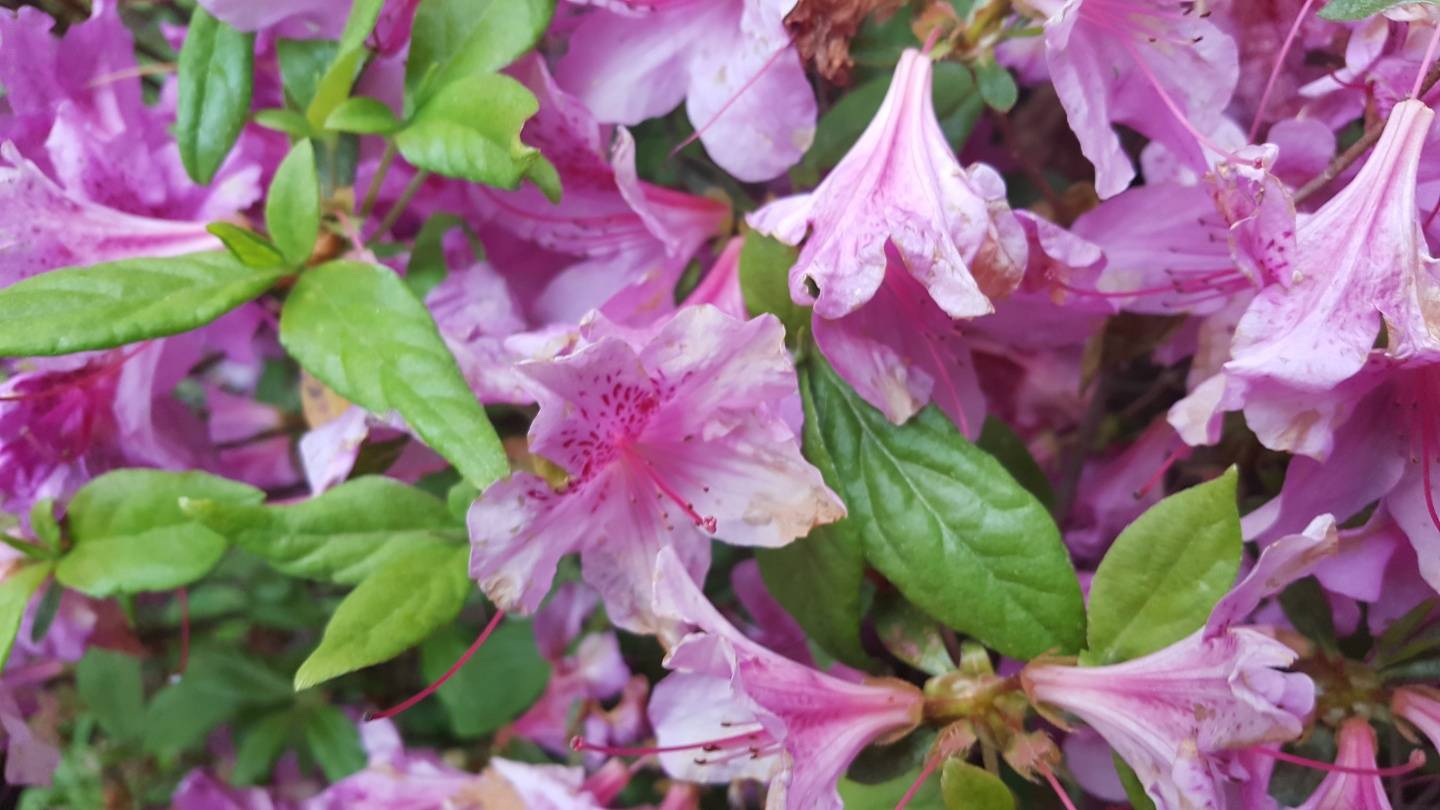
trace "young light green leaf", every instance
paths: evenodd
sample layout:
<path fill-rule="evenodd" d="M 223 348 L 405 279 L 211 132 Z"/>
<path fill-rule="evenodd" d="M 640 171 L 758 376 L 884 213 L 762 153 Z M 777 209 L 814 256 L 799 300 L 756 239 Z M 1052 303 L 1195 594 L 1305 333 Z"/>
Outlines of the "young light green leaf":
<path fill-rule="evenodd" d="M 330 130 L 360 134 L 370 134 L 389 135 L 404 126 L 387 105 L 374 98 L 360 96 L 347 99 L 334 109 L 326 119 L 324 125 Z"/>
<path fill-rule="evenodd" d="M 204 325 L 268 289 L 284 272 L 280 270 L 259 270 L 245 266 L 227 253 L 205 253 L 166 258 L 135 259 L 55 270 L 19 282 L 0 291 L 0 357 L 54 355 L 106 348 L 181 333 Z"/>
<path fill-rule="evenodd" d="M 525 121 L 538 111 L 538 102 L 533 94 L 516 80 L 498 73 L 462 77 L 440 88 L 395 137 L 396 148 L 412 165 L 435 173 L 509 189 L 516 188 L 539 157 L 539 151 L 521 142 L 520 133 Z"/>
<path fill-rule="evenodd" d="M 289 103 L 297 109 L 303 110 L 311 103 L 322 78 L 335 57 L 338 47 L 336 41 L 320 39 L 308 39 L 302 40 L 282 38 L 276 41 L 276 53 L 281 75 L 284 94 Z"/>
<path fill-rule="evenodd" d="M 271 238 L 290 265 L 300 266 L 310 257 L 319 233 L 321 217 L 321 203 L 314 148 L 310 140 L 303 140 L 294 146 L 279 166 L 271 183 L 265 206 L 265 219 Z"/>
<path fill-rule="evenodd" d="M 302 690 L 346 673 L 391 659 L 428 637 L 435 629 L 454 620 L 474 586 L 468 578 L 469 545 L 421 545 L 375 568 L 339 605 L 326 628 L 320 644 L 299 668 L 294 679 L 295 690 Z"/>
<path fill-rule="evenodd" d="M 140 739 L 144 731 L 144 695 L 139 658 L 98 647 L 91 647 L 76 667 L 76 684 L 84 709 L 95 715 L 102 729 L 114 740 L 121 743 Z"/>
<path fill-rule="evenodd" d="M 992 457 L 970 444 L 936 408 L 928 408 L 899 428 L 861 399 L 817 356 L 805 371 L 821 432 L 839 474 L 838 489 L 863 540 L 866 557 L 918 608 L 1008 656 L 1026 659 L 1048 652 L 1064 654 L 1077 652 L 1086 636 L 1084 606 L 1077 578 L 1055 524 L 1042 505 Z"/>
<path fill-rule="evenodd" d="M 316 134 L 315 130 L 303 115 L 292 110 L 275 108 L 258 110 L 254 115 L 254 120 L 256 124 L 270 130 L 281 132 L 296 138 L 303 138 L 310 137 Z"/>
<path fill-rule="evenodd" d="M 303 730 L 307 748 L 330 782 L 336 782 L 364 768 L 368 760 L 356 726 L 338 707 L 322 704 L 312 708 L 305 713 Z"/>
<path fill-rule="evenodd" d="M 1237 575 L 1242 545 L 1236 498 L 1237 473 L 1233 467 L 1221 477 L 1172 495 L 1149 509 L 1120 534 L 1099 565 L 1090 589 L 1087 663 L 1104 664 L 1131 659 L 1153 652 L 1189 635 L 1203 625 L 1215 603 L 1230 589 Z"/>
<path fill-rule="evenodd" d="M 421 544 L 463 544 L 467 538 L 463 523 L 457 523 L 444 501 L 388 477 L 368 476 L 351 480 L 314 498 L 286 506 L 265 506 L 217 501 L 189 501 L 183 506 L 187 514 L 287 575 L 341 584 L 357 584 L 377 568 Z"/>
<path fill-rule="evenodd" d="M 1335 21 L 1354 21 L 1366 18 L 1403 4 L 1417 2 L 1417 0 L 1330 0 L 1317 15 L 1324 19 Z M 1434 0 L 1418 0 L 1418 2 L 1434 2 Z"/>
<path fill-rule="evenodd" d="M 199 184 L 208 184 L 225 160 L 238 137 L 249 114 L 252 89 L 254 35 L 241 33 L 197 8 L 192 15 L 178 62 L 178 99 L 176 113 L 175 135 L 182 163 L 190 177 Z"/>
<path fill-rule="evenodd" d="M 286 259 L 269 240 L 254 231 L 226 222 L 215 222 L 207 226 L 207 230 L 221 240 L 230 254 L 247 267 L 258 269 L 267 269 L 283 267 Z"/>
<path fill-rule="evenodd" d="M 508 617 L 495 629 L 482 647 L 436 693 L 446 710 L 452 731 L 461 739 L 478 739 L 494 732 L 529 708 L 544 691 L 550 675 L 550 667 L 537 649 L 531 622 Z M 421 671 L 426 682 L 437 680 L 472 644 L 475 629 L 453 624 L 440 629 L 421 645 Z"/>
<path fill-rule="evenodd" d="M 436 90 L 462 78 L 496 71 L 512 62 L 534 46 L 549 25 L 555 6 L 555 0 L 423 0 L 416 11 L 406 70 L 407 104 L 412 111 L 425 104 Z"/>
<path fill-rule="evenodd" d="M 1007 112 L 1013 108 L 1018 98 L 1018 88 L 1014 79 L 1008 69 L 992 60 L 983 60 L 975 65 L 975 81 L 982 97 L 988 106 L 1000 112 Z"/>
<path fill-rule="evenodd" d="M 284 751 L 295 743 L 297 717 L 287 708 L 264 716 L 244 729 L 239 735 L 234 764 L 229 781 L 236 786 L 243 787 L 267 781 L 276 762 Z"/>
<path fill-rule="evenodd" d="M 60 527 L 55 517 L 53 498 L 43 498 L 36 501 L 32 506 L 30 513 L 31 530 L 44 548 L 53 553 L 59 553 L 61 546 L 61 532 Z"/>
<path fill-rule="evenodd" d="M 335 262 L 305 272 L 289 296 L 281 316 L 280 341 L 305 369 L 347 399 L 377 414 L 399 412 L 420 438 L 455 465 L 473 483 L 483 488 L 506 473 L 508 468 L 503 448 L 481 405 L 461 375 L 430 314 L 396 274 L 384 268 L 352 262 Z"/>
<path fill-rule="evenodd" d="M 1001 779 L 984 769 L 954 758 L 946 760 L 941 777 L 941 788 L 946 810 L 1014 810 L 1016 803 L 1014 795 Z"/>
<path fill-rule="evenodd" d="M 56 577 L 63 585 L 96 597 L 174 589 L 199 579 L 218 562 L 227 545 L 224 538 L 187 517 L 181 510 L 180 500 L 190 498 L 259 504 L 265 495 L 253 487 L 199 472 L 172 473 L 155 470 L 127 469 L 104 474 L 83 487 L 71 502 L 68 511 L 73 549 L 57 564 Z"/>
<path fill-rule="evenodd" d="M 21 566 L 0 580 L 0 668 L 6 663 L 30 600 L 54 568 L 53 563 L 39 562 Z"/>
<path fill-rule="evenodd" d="M 856 522 L 847 518 L 836 523 L 814 527 L 809 535 L 780 548 L 755 550 L 760 570 L 768 589 L 818 645 L 840 660 L 857 668 L 867 668 L 871 663 L 860 643 L 860 628 L 865 606 L 863 542 Z M 827 484 L 839 493 L 840 477 L 823 433 L 808 375 L 800 375 L 800 383 L 804 413 L 803 449 L 806 457 L 821 473 Z"/>
<path fill-rule="evenodd" d="M 794 265 L 798 250 L 752 229 L 745 234 L 739 260 L 739 277 L 746 308 L 752 316 L 768 313 L 776 315 L 785 326 L 787 336 L 794 338 L 809 327 L 810 309 L 792 302 L 789 287 L 789 270 Z"/>
<path fill-rule="evenodd" d="M 376 25 L 384 0 L 357 0 L 352 5 L 333 60 L 315 85 L 314 93 L 305 109 L 306 118 L 313 128 L 320 129 L 333 110 L 347 98 L 366 57 L 365 40 Z"/>

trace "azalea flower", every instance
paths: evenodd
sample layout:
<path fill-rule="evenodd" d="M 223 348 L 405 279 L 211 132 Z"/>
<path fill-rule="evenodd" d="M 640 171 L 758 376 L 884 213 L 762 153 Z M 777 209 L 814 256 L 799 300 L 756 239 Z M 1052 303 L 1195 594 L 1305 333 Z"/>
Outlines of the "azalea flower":
<path fill-rule="evenodd" d="M 568 50 L 556 68 L 560 85 L 580 99 L 603 122 L 630 125 L 665 114 L 684 101 L 689 118 L 707 152 L 724 170 L 744 181 L 762 181 L 776 177 L 798 161 L 812 143 L 818 109 L 801 61 L 782 22 L 796 0 L 573 0 L 600 7 L 585 15 L 570 37 Z"/>
<path fill-rule="evenodd" d="M 1336 768 L 1353 769 L 1360 773 L 1337 770 L 1330 773 L 1303 804 L 1295 810 L 1328 810 L 1332 808 L 1346 808 L 1350 810 L 1390 810 L 1391 805 L 1376 762 L 1376 735 L 1368 720 L 1358 717 L 1348 719 L 1341 727 L 1338 736 L 1335 764 Z"/>
<path fill-rule="evenodd" d="M 884 284 L 888 265 L 887 244 L 893 245 L 906 269 L 926 290 L 936 305 L 951 318 L 972 318 L 994 311 L 992 300 L 1014 290 L 1022 278 L 1027 250 L 1025 236 L 1006 204 L 1003 180 L 983 164 L 962 170 L 936 120 L 931 94 L 932 65 L 929 57 L 911 48 L 903 53 L 880 111 L 846 156 L 813 192 L 774 201 L 747 217 L 753 227 L 790 245 L 805 243 L 790 274 L 791 297 L 799 304 L 813 304 L 816 317 L 836 319 L 852 314 L 872 299 Z"/>
<path fill-rule="evenodd" d="M 472 544 L 471 575 L 503 611 L 533 613 L 550 587 L 560 557 L 579 551 L 585 580 L 601 594 L 610 620 L 627 629 L 654 629 L 649 596 L 653 559 L 660 549 L 672 545 L 689 570 L 699 573 L 707 568 L 711 535 L 740 545 L 780 546 L 844 515 L 843 506 L 801 455 L 796 438 L 774 408 L 798 387 L 778 322 L 772 315 L 740 322 L 706 306 L 686 309 L 650 331 L 625 331 L 598 317 L 583 327 L 584 346 L 560 358 L 523 364 L 519 369 L 533 381 L 540 411 L 530 430 L 531 451 L 559 465 L 570 477 L 560 492 L 535 475 L 522 472 L 490 488 L 471 508 L 468 519 Z"/>

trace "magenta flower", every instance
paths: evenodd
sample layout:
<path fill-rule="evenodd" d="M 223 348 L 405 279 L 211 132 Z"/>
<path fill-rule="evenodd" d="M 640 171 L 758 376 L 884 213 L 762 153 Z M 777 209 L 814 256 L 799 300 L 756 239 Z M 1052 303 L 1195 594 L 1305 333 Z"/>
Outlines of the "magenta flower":
<path fill-rule="evenodd" d="M 651 704 L 651 721 L 656 730 L 661 764 L 671 775 L 695 781 L 722 782 L 741 777 L 771 778 L 767 807 L 791 810 L 838 810 L 843 806 L 835 785 L 861 750 L 880 739 L 907 732 L 919 722 L 923 697 L 918 689 L 901 681 L 881 680 L 857 683 L 827 675 L 759 646 L 727 622 L 706 599 L 672 549 L 664 549 L 655 565 L 655 613 L 695 629 L 671 644 L 665 665 L 675 672 L 657 686 Z"/>
<path fill-rule="evenodd" d="M 1285 395 L 1274 387 L 1301 392 L 1326 392 L 1358 373 L 1365 364 L 1383 324 L 1388 338 L 1387 351 L 1399 359 L 1431 355 L 1440 350 L 1440 331 L 1427 309 L 1437 292 L 1414 198 L 1420 152 L 1435 114 L 1423 102 L 1407 101 L 1396 106 L 1372 155 L 1352 182 L 1300 226 L 1291 276 L 1261 292 L 1237 327 L 1232 359 L 1225 368 L 1247 398 Z"/>
<path fill-rule="evenodd" d="M 806 241 L 789 276 L 793 300 L 814 306 L 817 317 L 836 319 L 851 314 L 873 298 L 885 282 L 888 263 L 885 245 L 893 243 L 906 270 L 920 282 L 940 309 L 953 318 L 972 318 L 994 311 L 992 300 L 1015 290 L 1024 271 L 1027 247 L 1025 236 L 1005 202 L 1004 184 L 996 172 L 981 164 L 962 170 L 937 122 L 931 97 L 932 65 L 930 58 L 911 48 L 902 55 L 882 108 L 848 154 L 813 192 L 777 200 L 748 216 L 752 227 L 792 245 Z"/>
<path fill-rule="evenodd" d="M 799 161 L 814 137 L 817 105 L 798 54 L 782 22 L 796 0 L 603 0 L 584 4 L 601 6 L 581 19 L 557 68 L 559 82 L 605 122 L 632 125 L 667 113 L 685 100 L 687 114 L 707 152 L 722 168 L 743 181 L 771 180 Z"/>
<path fill-rule="evenodd" d="M 1203 174 L 1207 163 L 1198 133 L 1214 132 L 1237 83 L 1238 59 L 1234 41 L 1207 20 L 1197 4 L 1176 0 L 1050 0 L 1035 4 L 1051 12 L 1045 24 L 1046 57 L 1052 81 L 1086 158 L 1096 167 L 1096 190 L 1103 199 L 1121 193 L 1135 177 L 1135 170 L 1113 127 L 1122 123 L 1165 145 L 1176 158 Z"/>
<path fill-rule="evenodd" d="M 586 343 L 570 355 L 519 367 L 533 382 L 541 409 L 530 430 L 531 451 L 561 466 L 571 477 L 558 493 L 539 477 L 523 472 L 491 487 L 470 509 L 471 573 L 489 597 L 507 612 L 532 613 L 549 589 L 559 558 L 579 551 L 586 581 L 602 595 L 610 620 L 627 629 L 652 627 L 649 592 L 654 555 L 672 545 L 691 571 L 703 572 L 708 565 L 710 535 L 739 545 L 780 546 L 807 534 L 813 526 L 841 518 L 844 508 L 802 456 L 795 437 L 773 406 L 794 394 L 797 385 L 779 323 L 771 315 L 741 323 L 708 306 L 685 309 L 648 333 L 624 332 L 599 317 L 582 328 Z"/>
<path fill-rule="evenodd" d="M 1251 613 L 1261 600 L 1312 570 L 1336 544 L 1333 518 L 1317 518 L 1303 534 L 1288 537 L 1267 549 L 1253 571 L 1216 605 L 1207 627 L 1163 649 L 1137 659 L 1101 667 L 1076 667 L 1034 662 L 1020 674 L 1031 700 L 1063 710 L 1092 726 L 1135 771 L 1145 789 L 1160 810 L 1222 807 L 1227 783 L 1247 776 L 1229 767 L 1231 751 L 1298 738 L 1314 702 L 1314 686 L 1308 676 L 1283 672 L 1298 656 L 1291 648 L 1257 630 L 1230 626 Z"/>

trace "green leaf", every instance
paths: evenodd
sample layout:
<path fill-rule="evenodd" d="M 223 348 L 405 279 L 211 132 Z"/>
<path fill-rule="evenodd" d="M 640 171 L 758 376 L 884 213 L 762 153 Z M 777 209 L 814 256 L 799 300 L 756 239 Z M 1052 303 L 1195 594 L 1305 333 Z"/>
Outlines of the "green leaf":
<path fill-rule="evenodd" d="M 212 730 L 230 721 L 243 710 L 253 710 L 285 704 L 293 700 L 289 684 L 254 657 L 240 651 L 201 647 L 193 651 L 186 671 L 179 681 L 161 689 L 146 708 L 144 728 L 144 751 L 165 759 L 172 759 L 183 752 L 199 748 Z"/>
<path fill-rule="evenodd" d="M 1135 772 L 1117 755 L 1112 753 L 1112 760 L 1123 789 L 1133 810 L 1155 810 L 1155 804 L 1149 797 Z"/>
<path fill-rule="evenodd" d="M 367 53 L 363 43 L 375 26 L 384 0 L 356 0 L 351 7 L 334 59 L 316 84 L 313 96 L 305 107 L 306 117 L 312 127 L 320 129 L 333 110 L 349 96 L 350 90 L 364 63 Z"/>
<path fill-rule="evenodd" d="M 1299 632 L 1333 655 L 1339 651 L 1332 609 L 1325 592 L 1317 579 L 1312 576 L 1295 581 L 1280 594 L 1279 601 L 1286 617 Z"/>
<path fill-rule="evenodd" d="M 912 602 L 932 616 L 1008 656 L 1026 660 L 1047 652 L 1075 653 L 1084 641 L 1085 615 L 1078 580 L 1054 522 L 1039 501 L 1015 481 L 995 459 L 968 442 L 939 410 L 929 407 L 905 425 L 897 427 L 857 395 L 817 356 L 805 370 L 819 428 L 835 466 L 839 491 L 863 540 L 866 558 Z"/>
<path fill-rule="evenodd" d="M 837 786 L 844 807 L 848 810 L 889 810 L 896 807 L 907 791 L 919 776 L 919 770 L 915 769 L 888 781 L 878 784 L 864 784 L 847 778 L 841 780 Z M 926 780 L 906 806 L 907 810 L 945 810 L 939 780 L 931 778 Z"/>
<path fill-rule="evenodd" d="M 1185 637 L 1203 625 L 1215 603 L 1229 590 L 1237 576 L 1242 544 L 1236 497 L 1237 473 L 1233 467 L 1221 477 L 1172 495 L 1149 509 L 1121 533 L 1099 565 L 1090 589 L 1087 663 L 1102 664 L 1131 659 L 1153 652 Z"/>
<path fill-rule="evenodd" d="M 451 514 L 445 502 L 391 478 L 372 476 L 353 479 L 314 498 L 284 506 L 264 506 L 214 501 L 191 501 L 186 504 L 187 514 L 289 576 L 349 585 L 359 583 L 377 568 L 421 545 L 465 543 L 466 531 Z"/>
<path fill-rule="evenodd" d="M 768 236 L 752 230 L 745 234 L 739 260 L 739 277 L 746 308 L 752 316 L 768 313 L 776 315 L 784 325 L 788 336 L 793 338 L 809 328 L 810 309 L 797 304 L 791 299 L 788 280 L 789 271 L 795 262 L 798 250 Z"/>
<path fill-rule="evenodd" d="M 68 512 L 73 549 L 57 564 L 56 577 L 63 585 L 96 597 L 174 589 L 199 579 L 216 564 L 227 546 L 224 538 L 187 517 L 179 506 L 182 497 L 242 503 L 260 503 L 264 493 L 250 486 L 198 472 L 173 473 L 154 470 L 129 469 L 110 472 L 95 479 L 80 490 L 70 504 Z"/>
<path fill-rule="evenodd" d="M 321 79 L 334 59 L 339 45 L 333 40 L 313 39 L 300 40 L 280 38 L 276 42 L 276 49 L 285 97 L 295 108 L 303 110 L 312 102 Z"/>
<path fill-rule="evenodd" d="M 30 513 L 31 530 L 42 546 L 53 553 L 59 553 L 61 546 L 61 532 L 60 527 L 54 516 L 54 498 L 43 498 L 36 501 L 32 506 Z"/>
<path fill-rule="evenodd" d="M 549 665 L 537 650 L 531 622 L 507 617 L 492 633 L 481 648 L 436 692 L 447 713 L 452 732 L 461 739 L 478 739 L 496 731 L 529 708 L 543 694 L 550 675 Z M 441 628 L 421 645 L 421 671 L 426 681 L 434 682 L 463 654 L 473 641 L 474 629 L 454 624 Z"/>
<path fill-rule="evenodd" d="M 300 113 L 286 109 L 270 108 L 257 111 L 253 117 L 256 124 L 268 129 L 284 133 L 296 138 L 310 137 L 316 133 L 306 118 Z"/>
<path fill-rule="evenodd" d="M 314 148 L 309 140 L 303 140 L 294 146 L 279 166 L 271 183 L 265 205 L 265 219 L 271 238 L 291 266 L 303 265 L 313 252 L 321 221 L 321 203 Z"/>
<path fill-rule="evenodd" d="M 17 636 L 26 610 L 32 597 L 50 574 L 54 567 L 53 563 L 43 562 L 24 565 L 14 570 L 0 581 L 0 668 L 5 665 Z"/>
<path fill-rule="evenodd" d="M 392 658 L 423 640 L 439 627 L 453 620 L 474 588 L 468 577 L 469 545 L 423 545 L 378 567 L 343 599 L 326 627 L 319 646 L 300 667 L 294 678 L 295 690 L 302 690 L 338 676 Z"/>
<path fill-rule="evenodd" d="M 364 768 L 367 762 L 367 756 L 361 742 L 357 727 L 339 708 L 328 705 L 319 705 L 308 711 L 305 716 L 304 735 L 308 750 L 321 768 L 328 780 L 333 783 Z"/>
<path fill-rule="evenodd" d="M 269 269 L 283 267 L 286 259 L 273 244 L 263 236 L 246 228 L 226 222 L 215 222 L 207 226 L 207 230 L 222 241 L 230 255 L 246 266 L 257 269 Z"/>
<path fill-rule="evenodd" d="M 808 536 L 779 548 L 755 550 L 760 570 L 769 591 L 823 649 L 843 662 L 864 669 L 872 663 L 860 644 L 860 627 L 864 612 L 864 584 L 865 562 L 860 528 L 856 521 L 846 518 L 836 523 L 814 527 Z M 804 410 L 803 450 L 806 457 L 821 473 L 827 485 L 838 492 L 841 479 L 822 431 L 809 375 L 802 374 L 799 379 Z"/>
<path fill-rule="evenodd" d="M 32 620 L 30 638 L 32 643 L 38 643 L 43 640 L 57 615 L 65 588 L 52 579 L 47 584 L 37 603 Z"/>
<path fill-rule="evenodd" d="M 403 125 L 387 105 L 377 99 L 361 96 L 347 99 L 335 108 L 324 121 L 325 129 L 360 134 L 373 134 L 388 135 L 400 129 Z"/>
<path fill-rule="evenodd" d="M 276 762 L 284 751 L 293 745 L 296 729 L 296 718 L 289 708 L 264 715 L 241 732 L 236 750 L 234 766 L 229 780 L 232 785 L 243 787 L 268 781 Z"/>
<path fill-rule="evenodd" d="M 199 8 L 192 13 L 184 44 L 178 58 L 178 94 L 175 133 L 182 163 L 190 177 L 200 185 L 208 184 L 225 160 L 238 137 L 249 114 L 252 86 L 254 35 L 239 32 Z"/>
<path fill-rule="evenodd" d="M 242 264 L 226 253 L 203 253 L 167 258 L 146 258 L 59 269 L 26 279 L 0 291 L 0 357 L 54 355 L 106 348 L 184 332 L 203 326 L 268 289 L 283 273 L 277 270 L 256 270 Z"/>
<path fill-rule="evenodd" d="M 535 45 L 548 26 L 554 11 L 555 0 L 423 0 L 415 13 L 406 71 L 407 104 L 412 111 L 424 105 L 437 89 L 467 77 L 496 71 L 512 62 Z"/>
<path fill-rule="evenodd" d="M 1408 2 L 1416 2 L 1417 0 L 1330 0 L 1320 11 L 1318 16 L 1324 19 L 1335 21 L 1351 21 L 1363 19 Z M 1420 2 L 1434 2 L 1434 0 L 1418 0 Z"/>
<path fill-rule="evenodd" d="M 921 671 L 933 676 L 944 674 L 956 668 L 935 621 L 896 593 L 890 592 L 876 599 L 874 624 L 876 633 L 884 647 L 900 660 Z"/>
<path fill-rule="evenodd" d="M 460 218 L 450 214 L 439 213 L 428 218 L 415 238 L 406 269 L 405 282 L 419 299 L 424 300 L 428 293 L 443 281 L 448 271 L 443 244 L 444 237 L 452 228 L 462 224 Z"/>
<path fill-rule="evenodd" d="M 397 411 L 422 439 L 453 464 L 467 479 L 482 489 L 508 472 L 507 460 L 497 435 L 440 336 L 431 315 L 397 275 L 384 268 L 352 262 L 335 262 L 304 272 L 288 298 L 281 316 L 280 341 L 302 366 L 345 398 L 379 415 Z"/>
<path fill-rule="evenodd" d="M 957 759 L 948 759 L 943 768 L 941 778 L 941 786 L 945 807 L 949 810 L 1014 810 L 1016 803 L 1014 795 L 1000 778 L 986 770 Z"/>
<path fill-rule="evenodd" d="M 132 656 L 98 647 L 91 647 L 76 667 L 76 686 L 84 708 L 96 717 L 102 729 L 118 743 L 141 739 L 145 729 L 144 697 L 140 661 Z"/>
<path fill-rule="evenodd" d="M 1013 108 L 1018 98 L 1018 88 L 1013 77 L 1008 69 L 991 60 L 981 60 L 975 67 L 975 80 L 982 98 L 989 107 L 1001 112 L 1007 112 Z"/>
<path fill-rule="evenodd" d="M 1018 483 L 1025 487 L 1049 510 L 1053 510 L 1055 498 L 1053 489 L 1043 470 L 1035 460 L 1021 437 L 1002 421 L 992 416 L 986 419 L 975 445 L 997 459 Z"/>
<path fill-rule="evenodd" d="M 539 157 L 539 151 L 521 142 L 520 133 L 525 121 L 538 111 L 538 101 L 526 87 L 510 77 L 497 74 L 483 74 L 460 78 L 438 90 L 434 95 L 394 137 L 396 147 L 411 164 L 434 173 L 508 189 L 516 188 Z"/>

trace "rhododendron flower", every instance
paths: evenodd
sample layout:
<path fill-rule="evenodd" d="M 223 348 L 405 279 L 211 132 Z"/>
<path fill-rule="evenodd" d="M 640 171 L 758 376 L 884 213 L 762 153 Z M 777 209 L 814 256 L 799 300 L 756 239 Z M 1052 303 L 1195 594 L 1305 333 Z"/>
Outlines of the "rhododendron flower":
<path fill-rule="evenodd" d="M 777 176 L 799 160 L 813 140 L 818 107 L 798 55 L 782 22 L 796 0 L 602 0 L 585 4 L 602 7 L 586 15 L 571 36 L 568 51 L 557 68 L 560 84 L 580 99 L 601 121 L 631 125 L 669 112 L 684 99 L 687 113 L 703 145 L 716 163 L 741 180 L 762 181 Z"/>
<path fill-rule="evenodd" d="M 647 334 L 623 331 L 598 318 L 584 327 L 585 345 L 560 359 L 523 364 L 519 369 L 534 382 L 541 410 L 530 430 L 531 451 L 558 464 L 571 477 L 558 493 L 537 476 L 522 472 L 488 490 L 470 509 L 471 573 L 488 596 L 507 612 L 533 613 L 550 587 L 559 558 L 579 551 L 586 581 L 602 595 L 610 619 L 626 629 L 652 628 L 649 593 L 654 556 L 662 547 L 673 546 L 692 572 L 703 572 L 708 565 L 710 535 L 741 545 L 780 546 L 844 515 L 843 507 L 801 455 L 795 436 L 773 408 L 797 387 L 778 321 L 770 315 L 742 323 L 708 306 L 685 309 Z"/>
<path fill-rule="evenodd" d="M 932 64 L 929 57 L 911 48 L 902 55 L 881 109 L 847 155 L 813 192 L 776 200 L 748 217 L 752 227 L 792 245 L 806 241 L 790 274 L 791 296 L 797 303 L 813 304 L 817 317 L 836 319 L 851 314 L 873 298 L 885 282 L 887 265 L 886 244 L 893 244 L 907 271 L 919 281 L 942 311 L 954 318 L 971 318 L 994 311 L 992 299 L 1009 294 L 1019 283 L 1025 267 L 1026 238 L 1005 202 L 1004 183 L 991 168 L 981 165 L 962 170 L 937 122 L 931 96 Z"/>
<path fill-rule="evenodd" d="M 1107 199 L 1127 188 L 1136 172 L 1113 127 L 1117 123 L 1128 125 L 1169 148 L 1179 158 L 1203 172 L 1207 162 L 1197 134 L 1213 132 L 1235 88 L 1238 72 L 1235 42 L 1205 18 L 1199 5 L 1179 0 L 1049 0 L 1033 3 L 1050 14 L 1045 24 L 1046 54 L 1050 75 L 1084 154 L 1095 165 L 1097 193 Z"/>
<path fill-rule="evenodd" d="M 1270 546 L 1252 572 L 1216 606 L 1206 627 L 1167 647 L 1143 657 L 1108 666 L 1074 667 L 1034 662 L 1020 674 L 1026 691 L 1034 701 L 1071 713 L 1093 727 L 1135 771 L 1147 793 L 1161 810 L 1222 806 L 1226 782 L 1248 776 L 1230 767 L 1228 752 L 1297 738 L 1314 703 L 1314 685 L 1307 676 L 1282 671 L 1298 657 L 1291 648 L 1256 630 L 1230 626 L 1253 611 L 1260 601 L 1311 570 L 1336 544 L 1333 518 L 1317 518 L 1306 531 Z"/>
<path fill-rule="evenodd" d="M 1336 767 L 1370 771 L 1370 774 L 1339 771 L 1330 773 L 1303 804 L 1295 810 L 1329 810 L 1333 808 L 1345 808 L 1349 810 L 1390 810 L 1391 805 L 1384 782 L 1377 771 L 1376 755 L 1377 745 L 1375 732 L 1367 719 L 1355 717 L 1348 720 L 1341 726 L 1337 741 Z"/>
<path fill-rule="evenodd" d="M 874 741 L 912 728 L 919 722 L 922 696 L 918 689 L 901 681 L 884 680 L 856 683 L 821 673 L 760 646 L 732 627 L 705 598 L 672 549 L 661 550 L 655 572 L 655 612 L 695 629 L 670 644 L 665 666 L 676 672 L 657 685 L 650 709 L 663 767 L 676 777 L 704 781 L 724 781 L 745 776 L 772 776 L 766 807 L 778 810 L 818 810 L 844 807 L 835 786 L 856 755 Z"/>

